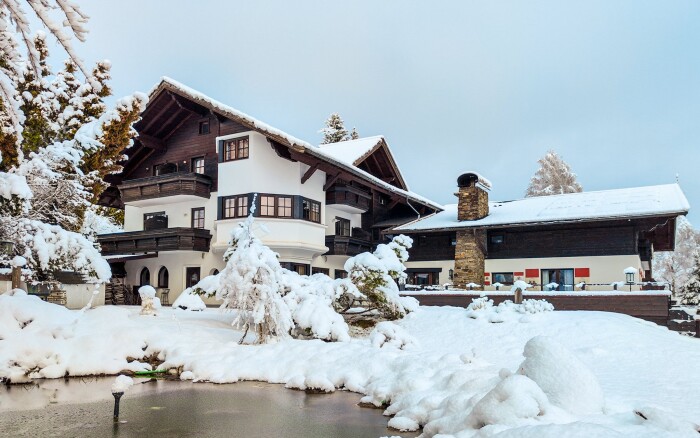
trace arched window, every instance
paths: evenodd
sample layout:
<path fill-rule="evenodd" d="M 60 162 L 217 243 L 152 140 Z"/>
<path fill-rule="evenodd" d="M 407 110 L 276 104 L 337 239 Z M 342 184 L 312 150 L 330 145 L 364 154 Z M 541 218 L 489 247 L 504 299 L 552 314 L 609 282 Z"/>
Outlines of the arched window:
<path fill-rule="evenodd" d="M 139 283 L 141 286 L 146 285 L 150 285 L 150 272 L 148 268 L 144 267 L 141 271 L 140 276 L 140 283 Z"/>
<path fill-rule="evenodd" d="M 158 287 L 161 288 L 168 288 L 169 280 L 169 275 L 168 271 L 166 267 L 161 267 L 158 273 Z"/>

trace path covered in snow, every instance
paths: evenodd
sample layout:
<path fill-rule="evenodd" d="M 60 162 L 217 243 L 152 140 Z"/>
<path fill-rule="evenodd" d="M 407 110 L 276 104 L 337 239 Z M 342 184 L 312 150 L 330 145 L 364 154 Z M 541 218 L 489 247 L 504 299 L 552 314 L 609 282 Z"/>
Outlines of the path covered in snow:
<path fill-rule="evenodd" d="M 116 374 L 123 370 L 150 369 L 145 358 L 157 354 L 164 368 L 179 368 L 184 379 L 228 383 L 243 380 L 261 380 L 298 388 L 315 388 L 326 392 L 344 388 L 364 395 L 362 401 L 385 408 L 390 426 L 405 430 L 423 427 L 424 435 L 534 437 L 553 436 L 698 436 L 693 423 L 700 423 L 700 341 L 625 315 L 599 312 L 556 312 L 524 313 L 510 309 L 421 308 L 395 324 L 386 324 L 366 339 L 329 343 L 318 340 L 288 340 L 266 345 L 238 345 L 241 334 L 229 326 L 235 315 L 211 309 L 199 313 L 162 308 L 158 316 L 141 316 L 137 307 L 101 307 L 81 313 L 40 301 L 33 297 L 0 295 L 0 378 L 20 382 L 27 373 L 33 378 L 57 378 L 65 375 Z"/>

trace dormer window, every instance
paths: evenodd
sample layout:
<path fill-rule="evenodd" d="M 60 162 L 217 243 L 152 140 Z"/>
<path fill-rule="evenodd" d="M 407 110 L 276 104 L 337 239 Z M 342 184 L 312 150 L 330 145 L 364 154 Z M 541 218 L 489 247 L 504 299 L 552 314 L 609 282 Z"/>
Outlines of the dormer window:
<path fill-rule="evenodd" d="M 210 125 L 209 120 L 199 121 L 199 134 L 202 135 L 209 134 L 210 132 Z"/>

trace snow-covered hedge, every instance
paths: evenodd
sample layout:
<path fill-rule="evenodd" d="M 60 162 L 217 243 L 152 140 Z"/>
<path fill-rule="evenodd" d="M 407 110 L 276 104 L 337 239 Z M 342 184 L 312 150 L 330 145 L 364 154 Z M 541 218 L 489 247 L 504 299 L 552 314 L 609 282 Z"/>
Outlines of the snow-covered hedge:
<path fill-rule="evenodd" d="M 526 299 L 520 304 L 516 304 L 510 300 L 506 300 L 494 307 L 494 301 L 485 296 L 478 298 L 472 299 L 472 301 L 467 307 L 467 316 L 474 319 L 485 319 L 493 323 L 502 322 L 508 318 L 518 315 L 531 315 L 553 311 L 555 306 L 545 300 Z M 526 319 L 522 319 L 521 322 L 526 322 Z"/>

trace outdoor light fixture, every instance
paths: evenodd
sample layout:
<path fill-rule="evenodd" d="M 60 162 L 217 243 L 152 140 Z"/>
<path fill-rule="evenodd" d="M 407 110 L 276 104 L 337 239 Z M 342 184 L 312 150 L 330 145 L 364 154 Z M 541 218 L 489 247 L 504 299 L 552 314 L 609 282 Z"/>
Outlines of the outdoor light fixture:
<path fill-rule="evenodd" d="M 634 284 L 634 273 L 628 272 L 624 275 L 626 275 L 626 281 L 628 285 Z"/>
<path fill-rule="evenodd" d="M 8 241 L 0 241 L 0 254 L 6 255 L 9 256 L 14 256 L 15 246 L 14 242 Z"/>
<path fill-rule="evenodd" d="M 120 399 L 124 394 L 123 390 L 118 392 L 112 392 L 113 395 L 115 400 L 114 409 L 114 415 L 113 417 L 115 422 L 118 421 L 119 417 L 119 409 Z"/>
<path fill-rule="evenodd" d="M 449 269 L 448 274 L 450 280 L 453 280 L 454 272 L 454 270 L 453 269 Z"/>

